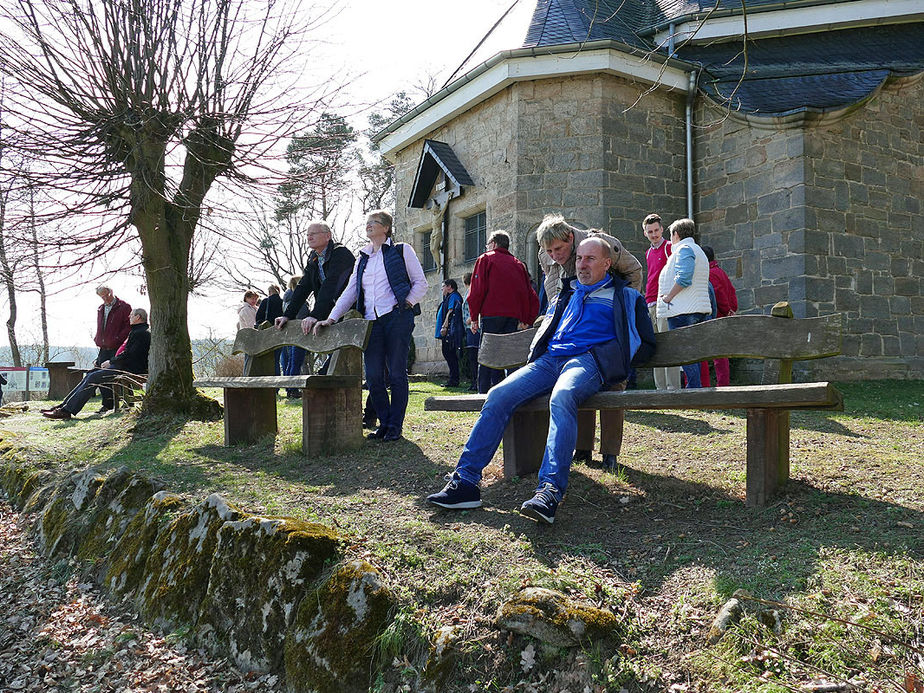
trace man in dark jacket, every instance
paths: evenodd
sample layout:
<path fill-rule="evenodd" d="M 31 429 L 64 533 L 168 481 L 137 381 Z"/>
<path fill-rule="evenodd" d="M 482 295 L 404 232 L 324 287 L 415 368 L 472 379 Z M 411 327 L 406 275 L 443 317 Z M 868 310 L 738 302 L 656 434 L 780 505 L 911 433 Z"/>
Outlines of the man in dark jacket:
<path fill-rule="evenodd" d="M 583 241 L 577 250 L 576 263 L 577 278 L 569 280 L 549 306 L 546 317 L 533 342 L 528 364 L 491 389 L 450 480 L 442 491 L 426 498 L 430 503 L 449 509 L 475 508 L 481 505 L 479 485 L 482 471 L 497 450 L 510 417 L 519 406 L 541 395 L 550 393 L 550 422 L 545 452 L 538 475 L 538 486 L 533 497 L 521 505 L 520 514 L 548 524 L 554 522 L 557 507 L 565 494 L 577 433 L 577 407 L 588 397 L 606 386 L 626 380 L 631 364 L 641 365 L 654 353 L 655 339 L 645 299 L 623 279 L 610 274 L 612 248 L 605 239 L 594 237 Z"/>
<path fill-rule="evenodd" d="M 314 304 L 307 316 L 302 319 L 302 332 L 307 335 L 315 324 L 327 318 L 336 301 L 342 293 L 351 274 L 355 260 L 354 255 L 343 245 L 333 241 L 330 227 L 325 221 L 314 221 L 307 227 L 307 240 L 311 251 L 301 278 L 294 290 L 285 312 L 275 320 L 275 326 L 280 330 L 291 320 L 295 319 L 309 297 L 314 295 Z M 297 390 L 289 390 L 287 394 L 291 398 L 299 397 L 301 393 Z M 320 372 L 325 374 L 329 362 L 329 357 Z"/>
<path fill-rule="evenodd" d="M 81 411 L 98 385 L 103 393 L 109 392 L 110 401 L 112 397 L 111 387 L 106 386 L 123 373 L 142 374 L 147 372 L 151 336 L 148 327 L 146 310 L 139 308 L 132 310 L 129 317 L 130 327 L 128 336 L 112 358 L 101 363 L 99 368 L 88 373 L 78 385 L 67 395 L 62 403 L 48 410 L 42 410 L 44 416 L 51 419 L 68 420 Z"/>
<path fill-rule="evenodd" d="M 275 320 L 275 326 L 280 330 L 291 320 L 295 319 L 299 311 L 312 293 L 315 299 L 313 307 L 306 318 L 302 322 L 302 331 L 307 335 L 315 323 L 326 319 L 335 303 L 344 289 L 353 269 L 355 257 L 348 249 L 339 243 L 333 241 L 330 226 L 324 221 L 315 221 L 308 226 L 307 233 L 308 245 L 312 250 L 309 256 L 301 279 L 295 288 L 291 299 L 285 312 Z"/>

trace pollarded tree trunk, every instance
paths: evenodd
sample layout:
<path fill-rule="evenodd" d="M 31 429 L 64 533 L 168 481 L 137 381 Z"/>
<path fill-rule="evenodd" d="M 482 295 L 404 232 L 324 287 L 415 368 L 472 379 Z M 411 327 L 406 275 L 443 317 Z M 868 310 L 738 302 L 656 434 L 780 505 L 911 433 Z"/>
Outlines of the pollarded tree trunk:
<path fill-rule="evenodd" d="M 216 401 L 200 395 L 193 386 L 192 352 L 187 322 L 189 283 L 188 267 L 192 240 L 205 196 L 217 176 L 230 163 L 234 145 L 206 125 L 196 130 L 186 139 L 187 155 L 178 192 L 171 202 L 162 194 L 164 177 L 162 140 L 149 132 L 139 139 L 149 145 L 135 148 L 144 155 L 136 160 L 137 165 L 132 173 L 132 222 L 139 232 L 150 305 L 151 349 L 149 357 L 149 385 L 142 412 L 147 413 L 184 413 L 196 418 L 213 418 L 221 415 L 221 407 Z"/>

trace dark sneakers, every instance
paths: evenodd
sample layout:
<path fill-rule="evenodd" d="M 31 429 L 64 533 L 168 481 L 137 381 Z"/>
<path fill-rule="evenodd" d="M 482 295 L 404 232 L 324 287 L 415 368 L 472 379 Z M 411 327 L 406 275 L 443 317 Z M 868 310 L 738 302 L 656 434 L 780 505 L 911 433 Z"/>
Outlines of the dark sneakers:
<path fill-rule="evenodd" d="M 461 479 L 457 472 L 453 472 L 448 478 L 448 482 L 441 491 L 426 497 L 429 503 L 448 509 L 471 509 L 481 507 L 482 504 L 479 487 Z"/>
<path fill-rule="evenodd" d="M 612 454 L 605 454 L 603 457 L 603 466 L 604 470 L 615 473 L 618 469 L 618 465 L 617 456 Z"/>
<path fill-rule="evenodd" d="M 573 457 L 573 463 L 590 463 L 592 459 L 592 450 L 581 450 L 577 449 L 579 450 L 575 450 Z"/>
<path fill-rule="evenodd" d="M 550 524 L 554 523 L 556 510 L 559 502 L 556 497 L 558 492 L 556 488 L 547 482 L 535 493 L 534 497 L 524 502 L 520 509 L 520 514 L 542 523 Z"/>

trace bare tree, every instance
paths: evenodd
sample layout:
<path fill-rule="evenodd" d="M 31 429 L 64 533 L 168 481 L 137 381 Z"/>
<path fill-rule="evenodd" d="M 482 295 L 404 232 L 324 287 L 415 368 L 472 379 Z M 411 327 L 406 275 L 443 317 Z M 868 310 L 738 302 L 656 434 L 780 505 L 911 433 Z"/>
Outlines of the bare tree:
<path fill-rule="evenodd" d="M 0 69 L 17 84 L 9 109 L 16 111 L 22 147 L 43 164 L 32 172 L 32 181 L 54 192 L 61 211 L 93 213 L 57 243 L 86 260 L 119 247 L 137 233 L 151 306 L 152 338 L 149 389 L 143 411 L 208 416 L 217 414 L 217 404 L 198 395 L 193 385 L 192 355 L 187 320 L 190 251 L 207 195 L 217 180 L 250 180 L 275 144 L 292 133 L 300 104 L 317 102 L 274 81 L 286 64 L 302 64 L 293 58 L 309 24 L 295 25 L 298 0 L 6 0 L 1 13 L 5 23 L 0 36 Z"/>
<path fill-rule="evenodd" d="M 225 236 L 225 260 L 221 266 L 229 287 L 235 289 L 249 289 L 258 284 L 257 278 L 271 277 L 274 282 L 284 287 L 290 276 L 299 275 L 311 250 L 307 243 L 306 228 L 313 216 L 311 210 L 294 210 L 284 216 L 278 216 L 279 204 L 278 197 L 265 200 L 255 199 L 248 200 L 246 207 L 229 225 L 236 232 Z"/>

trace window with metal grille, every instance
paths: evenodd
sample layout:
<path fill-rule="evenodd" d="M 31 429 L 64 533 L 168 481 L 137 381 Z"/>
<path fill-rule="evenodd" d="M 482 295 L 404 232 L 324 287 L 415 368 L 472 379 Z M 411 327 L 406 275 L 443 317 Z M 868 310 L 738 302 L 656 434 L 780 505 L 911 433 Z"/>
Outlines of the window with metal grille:
<path fill-rule="evenodd" d="M 432 235 L 432 231 L 421 233 L 422 243 L 421 263 L 424 271 L 427 272 L 437 269 L 436 263 L 430 251 L 430 243 Z"/>
<path fill-rule="evenodd" d="M 470 262 L 476 260 L 479 255 L 484 252 L 484 247 L 486 243 L 486 212 L 482 211 L 465 219 L 465 233 L 464 237 L 465 245 L 465 261 Z"/>

